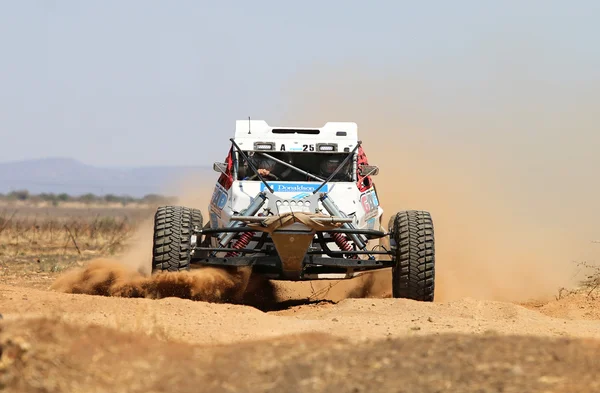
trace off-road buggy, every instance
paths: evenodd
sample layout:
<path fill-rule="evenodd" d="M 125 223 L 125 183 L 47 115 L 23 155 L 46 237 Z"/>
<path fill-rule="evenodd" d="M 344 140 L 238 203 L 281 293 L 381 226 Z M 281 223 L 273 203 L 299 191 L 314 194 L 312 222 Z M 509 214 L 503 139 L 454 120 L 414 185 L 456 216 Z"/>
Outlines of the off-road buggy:
<path fill-rule="evenodd" d="M 260 120 L 241 120 L 236 122 L 235 135 L 225 162 L 214 164 L 214 170 L 220 173 L 209 206 L 209 221 L 204 225 L 202 212 L 195 208 L 179 206 L 161 206 L 156 212 L 154 225 L 153 272 L 189 270 L 191 264 L 231 267 L 252 266 L 252 273 L 278 280 L 346 279 L 378 269 L 392 268 L 391 276 L 394 297 L 426 301 L 434 301 L 435 252 L 433 223 L 429 212 L 414 210 L 402 211 L 390 217 L 387 230 L 381 225 L 383 212 L 372 177 L 378 174 L 379 168 L 369 164 L 358 135 L 356 122 L 328 122 L 321 128 L 296 128 L 272 127 Z"/>

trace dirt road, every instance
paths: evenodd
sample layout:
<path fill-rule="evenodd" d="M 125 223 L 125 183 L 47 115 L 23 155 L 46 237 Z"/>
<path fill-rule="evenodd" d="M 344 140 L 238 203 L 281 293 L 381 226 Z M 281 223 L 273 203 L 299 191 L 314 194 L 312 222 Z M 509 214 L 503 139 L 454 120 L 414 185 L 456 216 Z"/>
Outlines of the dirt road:
<path fill-rule="evenodd" d="M 296 306 L 281 311 L 265 312 L 249 306 L 200 302 L 176 298 L 152 300 L 65 294 L 16 287 L 0 286 L 0 306 L 6 321 L 38 317 L 59 318 L 65 322 L 83 325 L 94 324 L 129 332 L 158 334 L 161 338 L 197 344 L 228 344 L 257 339 L 265 339 L 288 334 L 313 333 L 325 333 L 355 342 L 388 338 L 449 333 L 478 333 L 495 332 L 501 334 L 529 335 L 553 337 L 567 336 L 600 338 L 600 320 L 593 319 L 596 303 L 582 299 L 565 299 L 564 307 L 553 316 L 544 315 L 541 311 L 515 304 L 467 299 L 445 303 L 422 303 L 401 299 L 346 299 L 335 304 L 324 302 Z M 569 318 L 570 314 L 581 311 L 581 307 L 589 308 L 589 320 Z M 552 307 L 554 303 L 541 308 L 542 312 Z"/>
<path fill-rule="evenodd" d="M 316 301 L 303 298 L 305 288 L 296 284 L 283 286 L 287 300 L 260 309 L 245 305 L 221 304 L 170 297 L 159 299 L 113 297 L 63 293 L 13 284 L 0 286 L 1 331 L 0 386 L 12 391 L 35 392 L 105 391 L 143 392 L 190 391 L 289 391 L 498 392 L 593 392 L 600 388 L 599 366 L 595 359 L 600 355 L 600 301 L 584 293 L 570 295 L 558 300 L 520 304 L 467 299 L 448 302 L 423 303 L 400 299 L 380 298 L 347 298 L 339 287 L 329 295 L 336 301 Z"/>

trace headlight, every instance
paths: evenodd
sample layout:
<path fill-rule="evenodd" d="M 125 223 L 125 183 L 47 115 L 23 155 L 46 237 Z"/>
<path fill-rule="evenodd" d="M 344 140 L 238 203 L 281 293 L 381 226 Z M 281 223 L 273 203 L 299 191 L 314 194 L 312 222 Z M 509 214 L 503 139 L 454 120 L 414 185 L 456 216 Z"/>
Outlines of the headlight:
<path fill-rule="evenodd" d="M 330 152 L 332 152 L 337 151 L 337 144 L 317 144 L 317 151 Z"/>
<path fill-rule="evenodd" d="M 272 142 L 255 142 L 254 145 L 254 150 L 274 150 L 275 148 L 275 144 Z"/>

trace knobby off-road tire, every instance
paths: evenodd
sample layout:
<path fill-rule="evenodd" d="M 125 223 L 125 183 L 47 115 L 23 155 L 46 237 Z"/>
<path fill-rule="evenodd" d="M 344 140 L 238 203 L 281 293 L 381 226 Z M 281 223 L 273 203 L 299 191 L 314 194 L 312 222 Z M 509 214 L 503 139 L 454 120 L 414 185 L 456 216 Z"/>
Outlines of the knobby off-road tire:
<path fill-rule="evenodd" d="M 394 257 L 395 261 L 392 271 L 393 297 L 411 299 L 419 301 L 434 301 L 435 273 L 435 255 L 434 228 L 432 219 L 429 212 L 412 210 L 410 211 L 402 211 L 391 217 L 389 224 L 392 245 L 395 249 Z"/>
<path fill-rule="evenodd" d="M 190 269 L 191 249 L 191 237 L 194 226 L 202 227 L 203 218 L 200 210 L 178 206 L 162 206 L 157 209 L 154 220 L 154 229 L 152 267 L 152 272 L 167 271 L 181 271 Z"/>

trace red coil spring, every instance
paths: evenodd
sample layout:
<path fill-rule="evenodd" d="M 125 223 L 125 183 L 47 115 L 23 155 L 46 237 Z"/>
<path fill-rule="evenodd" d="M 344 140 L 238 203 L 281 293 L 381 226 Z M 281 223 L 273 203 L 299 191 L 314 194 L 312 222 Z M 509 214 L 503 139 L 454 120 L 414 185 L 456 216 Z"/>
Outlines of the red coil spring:
<path fill-rule="evenodd" d="M 343 251 L 352 251 L 352 246 L 344 235 L 340 233 L 331 233 L 331 235 L 338 247 Z M 356 254 L 352 254 L 347 256 L 349 257 L 347 258 L 355 259 L 358 257 Z"/>
<path fill-rule="evenodd" d="M 247 232 L 243 234 L 240 237 L 233 246 L 232 248 L 237 249 L 242 249 L 246 248 L 252 239 L 254 235 L 254 232 Z M 227 253 L 225 257 L 235 257 L 239 255 L 239 252 L 233 251 Z"/>

